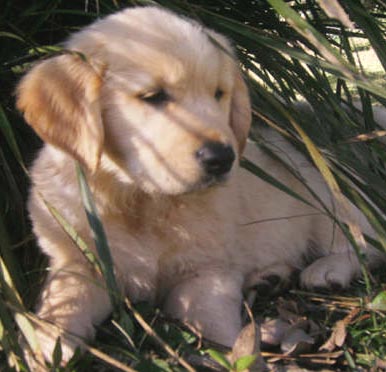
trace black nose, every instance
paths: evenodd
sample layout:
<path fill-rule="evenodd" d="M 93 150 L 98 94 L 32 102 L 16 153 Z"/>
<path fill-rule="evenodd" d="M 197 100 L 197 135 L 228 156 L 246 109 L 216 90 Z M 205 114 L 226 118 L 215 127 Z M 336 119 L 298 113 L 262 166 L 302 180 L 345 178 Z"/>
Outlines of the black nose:
<path fill-rule="evenodd" d="M 207 142 L 196 152 L 196 156 L 205 171 L 208 175 L 219 176 L 225 174 L 230 170 L 235 159 L 235 154 L 231 146 L 218 142 Z"/>

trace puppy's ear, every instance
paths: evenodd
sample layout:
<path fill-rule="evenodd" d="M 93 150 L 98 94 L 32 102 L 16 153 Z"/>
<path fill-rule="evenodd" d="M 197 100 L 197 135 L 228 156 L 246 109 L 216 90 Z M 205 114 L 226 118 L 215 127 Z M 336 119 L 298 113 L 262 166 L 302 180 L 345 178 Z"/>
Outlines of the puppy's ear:
<path fill-rule="evenodd" d="M 239 70 L 236 72 L 234 87 L 232 94 L 231 106 L 230 121 L 230 125 L 238 142 L 239 148 L 239 155 L 243 152 L 251 125 L 251 107 L 248 89 Z"/>
<path fill-rule="evenodd" d="M 99 164 L 104 138 L 100 106 L 100 90 L 102 82 L 101 72 L 77 55 L 61 55 L 39 63 L 22 79 L 17 88 L 17 108 L 24 113 L 25 119 L 43 140 L 61 149 L 70 154 L 84 165 L 91 171 L 95 171 Z"/>

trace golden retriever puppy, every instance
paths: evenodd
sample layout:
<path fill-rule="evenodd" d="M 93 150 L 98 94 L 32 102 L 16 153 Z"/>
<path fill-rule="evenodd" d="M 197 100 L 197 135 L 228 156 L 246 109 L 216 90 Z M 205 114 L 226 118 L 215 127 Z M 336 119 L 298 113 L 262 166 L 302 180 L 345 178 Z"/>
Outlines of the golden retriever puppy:
<path fill-rule="evenodd" d="M 50 258 L 50 269 L 37 310 L 39 316 L 82 338 L 92 338 L 95 326 L 108 316 L 112 307 L 102 279 L 93 270 L 78 248 L 48 211 L 43 198 L 60 212 L 95 252 L 94 244 L 79 193 L 74 158 L 84 166 L 107 236 L 120 289 L 133 301 L 157 302 L 171 316 L 190 323 L 210 339 L 225 345 L 232 346 L 242 326 L 240 314 L 243 290 L 273 275 L 286 279 L 292 271 L 302 269 L 301 282 L 306 287 L 346 286 L 359 272 L 359 265 L 346 238 L 324 213 L 278 190 L 237 165 L 245 146 L 251 119 L 249 96 L 229 43 L 224 37 L 194 22 L 157 7 L 129 8 L 100 20 L 72 36 L 64 46 L 73 53 L 56 56 L 36 64 L 19 84 L 17 104 L 28 122 L 45 142 L 31 170 L 33 184 L 28 204 L 35 234 L 42 249 Z M 301 155 L 274 133 L 267 131 L 264 135 L 277 145 L 322 200 L 331 207 L 333 199 L 319 174 Z M 306 188 L 281 165 L 277 163 L 251 143 L 244 155 L 314 204 L 318 205 Z M 37 332 L 45 358 L 50 359 L 57 336 L 61 336 L 64 360 L 68 360 L 79 343 L 76 339 L 40 328 Z M 303 258 L 312 246 L 319 258 L 306 268 Z M 364 231 L 371 236 L 372 232 L 364 218 L 352 208 Z"/>

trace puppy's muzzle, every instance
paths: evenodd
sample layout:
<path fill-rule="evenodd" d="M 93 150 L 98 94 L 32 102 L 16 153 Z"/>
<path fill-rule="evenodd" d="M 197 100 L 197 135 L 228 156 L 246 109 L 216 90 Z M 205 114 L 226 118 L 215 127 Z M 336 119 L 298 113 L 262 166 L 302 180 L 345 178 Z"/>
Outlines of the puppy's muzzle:
<path fill-rule="evenodd" d="M 196 157 L 206 175 L 215 178 L 219 178 L 229 172 L 235 159 L 235 154 L 231 146 L 224 144 L 220 142 L 208 141 L 195 153 Z"/>

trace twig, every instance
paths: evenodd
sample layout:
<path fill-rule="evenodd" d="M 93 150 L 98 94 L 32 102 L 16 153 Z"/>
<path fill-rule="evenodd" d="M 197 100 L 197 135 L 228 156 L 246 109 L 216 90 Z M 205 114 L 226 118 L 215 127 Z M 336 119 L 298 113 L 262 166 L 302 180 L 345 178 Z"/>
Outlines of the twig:
<path fill-rule="evenodd" d="M 192 372 L 196 372 L 196 370 L 184 359 L 164 341 L 153 329 L 145 320 L 133 307 L 128 299 L 126 297 L 125 302 L 127 306 L 133 314 L 135 318 L 147 334 L 157 341 L 171 357 L 178 361 L 179 364 L 184 367 L 187 371 Z"/>
<path fill-rule="evenodd" d="M 113 358 L 104 353 L 97 349 L 84 344 L 82 347 L 96 357 L 123 371 L 128 372 L 137 372 L 137 370 L 133 369 L 132 368 L 127 366 Z"/>

